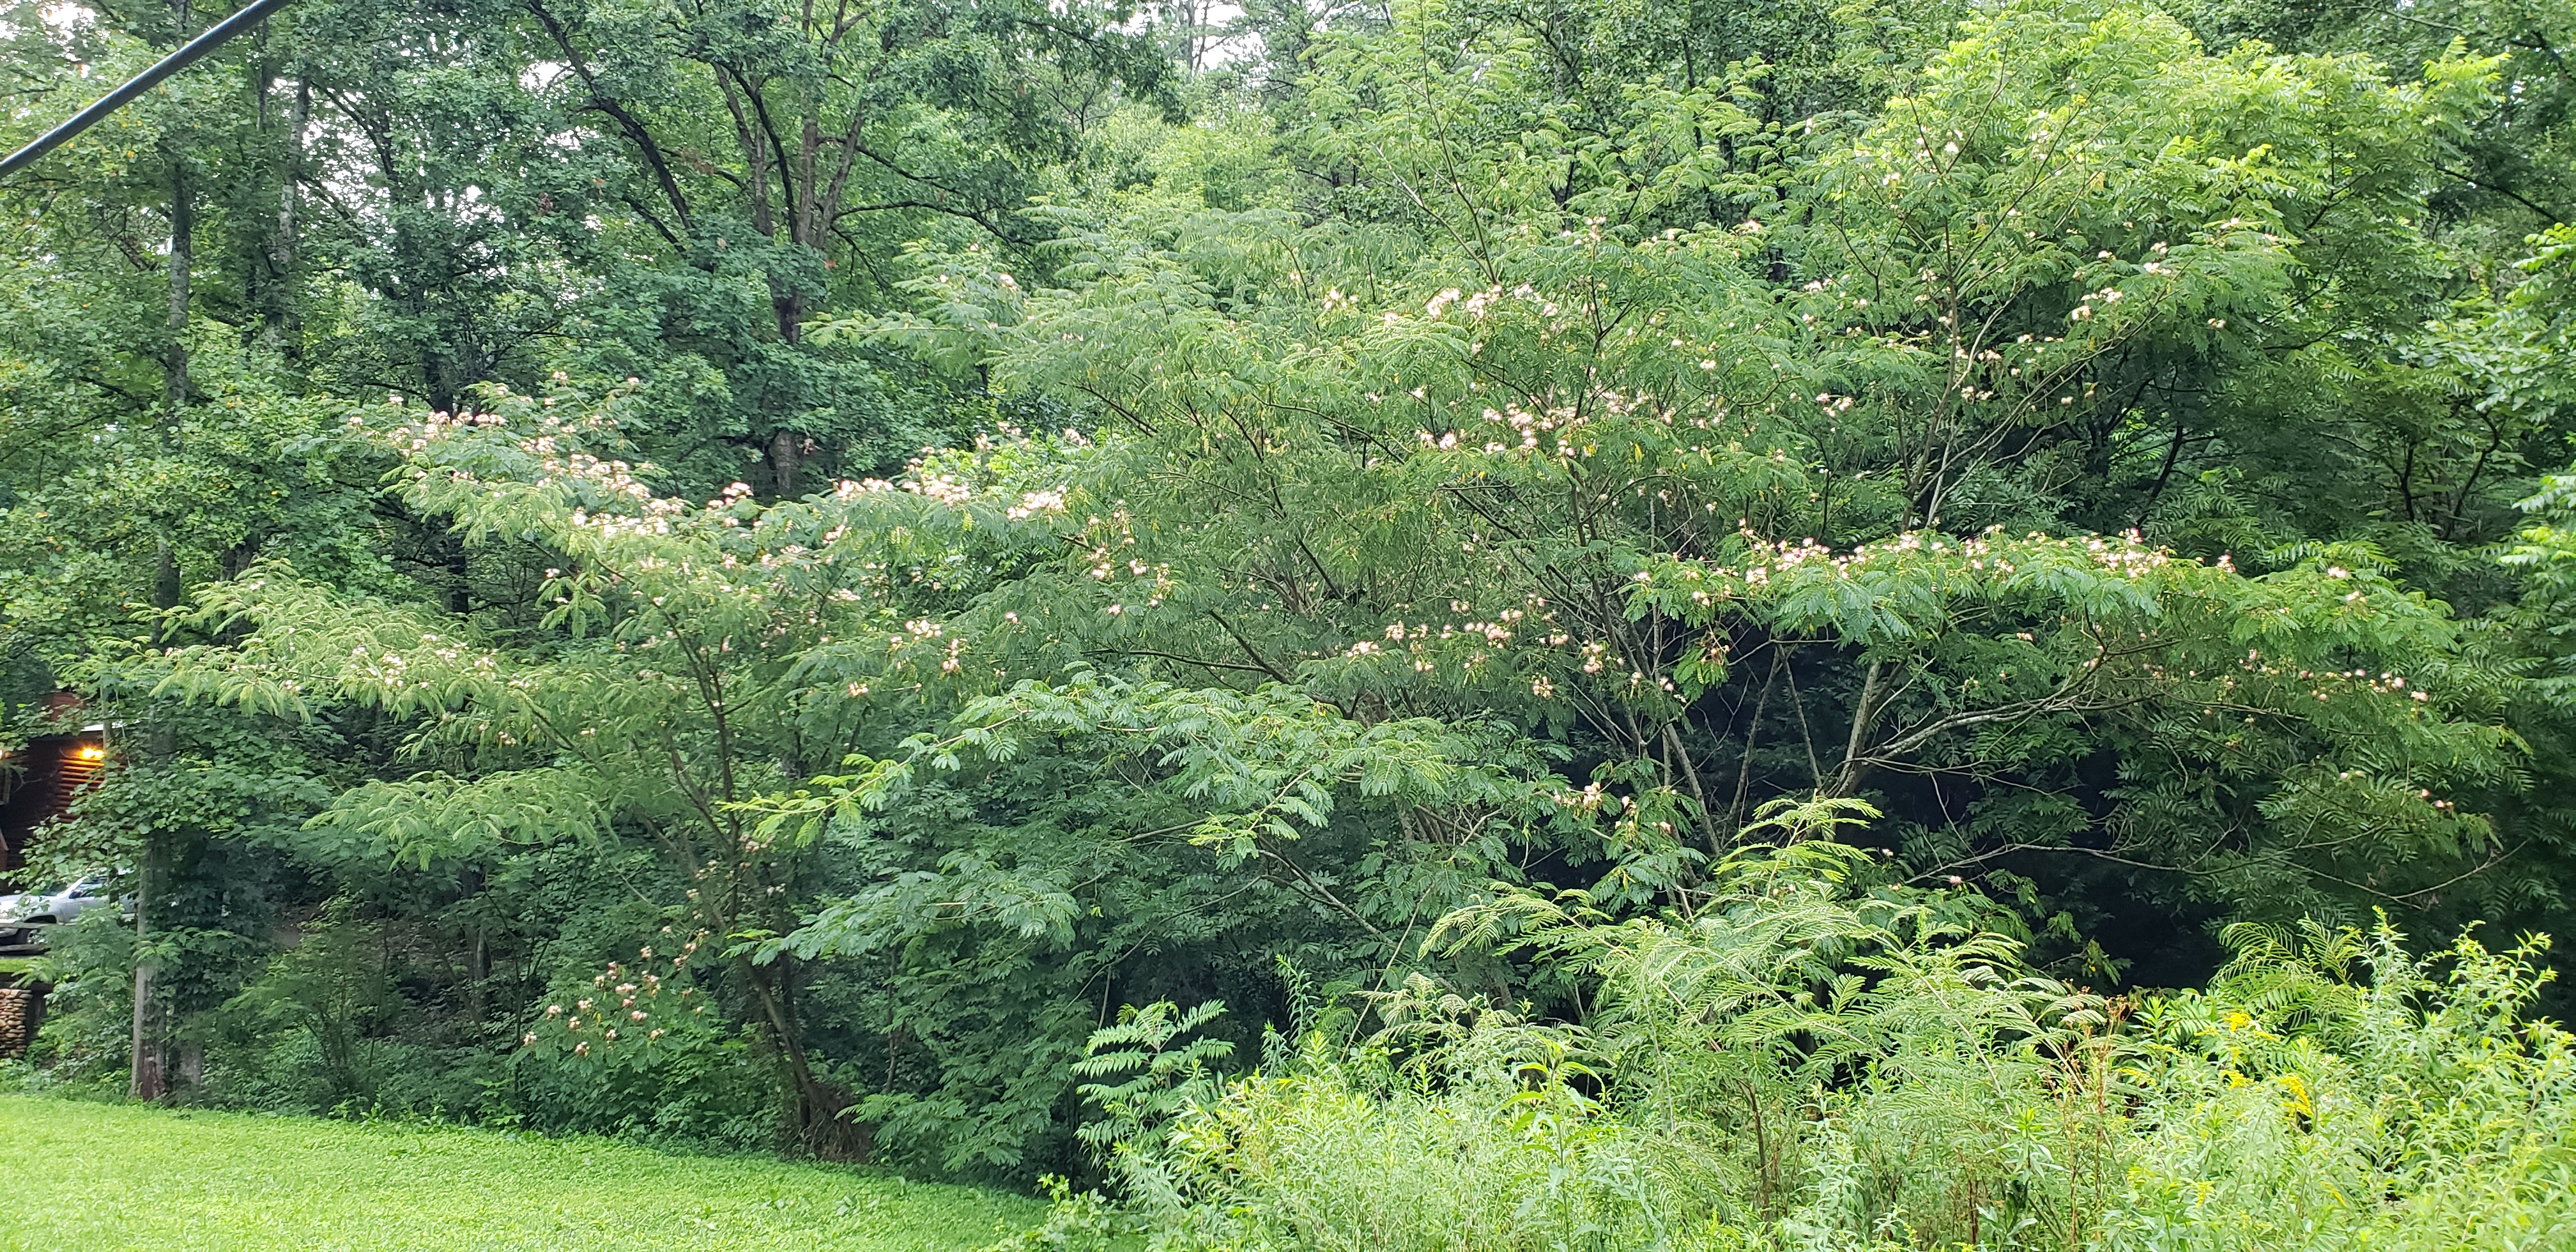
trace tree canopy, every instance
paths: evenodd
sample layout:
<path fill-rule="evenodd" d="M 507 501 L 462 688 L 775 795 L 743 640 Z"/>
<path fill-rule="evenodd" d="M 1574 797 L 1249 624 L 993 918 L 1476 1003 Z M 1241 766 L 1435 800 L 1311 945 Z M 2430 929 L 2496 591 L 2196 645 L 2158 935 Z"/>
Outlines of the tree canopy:
<path fill-rule="evenodd" d="M 1080 1170 L 1084 1041 L 1128 1004 L 1226 1002 L 1241 1051 L 1315 995 L 1456 993 L 1571 1022 L 1605 1010 L 1546 948 L 1569 916 L 1496 906 L 1574 889 L 1596 921 L 1681 929 L 1740 894 L 1747 849 L 1821 840 L 1873 885 L 1943 899 L 2071 988 L 2194 984 L 2227 961 L 2229 926 L 2555 927 L 2576 889 L 2570 604 L 2576 560 L 2576 197 L 2568 14 L 2487 0 L 2346 8 L 2096 2 L 1246 4 L 1239 12 L 997 0 L 818 6 L 750 0 L 305 1 L 0 188 L 0 696 L 12 745 L 78 721 L 110 727 L 115 768 L 33 843 L 31 876 L 106 868 L 144 894 L 142 924 L 85 923 L 54 946 L 70 1007 L 47 1064 L 95 1078 L 155 1049 L 226 1100 L 444 1112 L 874 1158 L 1008 1181 Z M 180 4 L 15 7 L 1 34 L 22 140 L 215 17 Z"/>

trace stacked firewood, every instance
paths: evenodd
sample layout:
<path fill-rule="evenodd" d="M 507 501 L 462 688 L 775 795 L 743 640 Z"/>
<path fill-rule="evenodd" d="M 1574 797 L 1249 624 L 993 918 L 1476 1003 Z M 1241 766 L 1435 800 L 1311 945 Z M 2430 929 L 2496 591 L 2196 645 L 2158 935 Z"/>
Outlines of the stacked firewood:
<path fill-rule="evenodd" d="M 42 991 L 23 988 L 0 988 L 0 1059 L 14 1058 L 25 1055 L 41 1024 L 44 1010 L 44 995 Z"/>

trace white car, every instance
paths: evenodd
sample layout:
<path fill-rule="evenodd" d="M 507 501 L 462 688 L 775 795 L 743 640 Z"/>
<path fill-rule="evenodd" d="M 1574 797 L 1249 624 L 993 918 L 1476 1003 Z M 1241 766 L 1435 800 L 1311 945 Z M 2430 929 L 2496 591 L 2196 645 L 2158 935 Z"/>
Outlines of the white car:
<path fill-rule="evenodd" d="M 14 895 L 0 896 L 0 947 L 43 946 L 46 936 L 45 927 L 71 922 L 91 908 L 113 905 L 106 874 L 93 874 L 67 885 L 56 885 Z"/>

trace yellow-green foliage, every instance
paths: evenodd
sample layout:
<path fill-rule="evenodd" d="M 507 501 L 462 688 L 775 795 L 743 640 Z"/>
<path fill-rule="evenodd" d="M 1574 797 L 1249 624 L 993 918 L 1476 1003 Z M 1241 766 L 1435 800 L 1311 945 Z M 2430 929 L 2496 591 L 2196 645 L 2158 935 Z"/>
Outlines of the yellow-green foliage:
<path fill-rule="evenodd" d="M 1549 899 L 1507 891 L 1442 930 L 1533 951 L 1586 981 L 1598 1007 L 1585 1027 L 1536 1023 L 1419 981 L 1376 1002 L 1386 1030 L 1350 1046 L 1318 1029 L 1247 1078 L 1207 1087 L 1160 1133 L 1131 1135 L 1118 1156 L 1140 1220 L 1163 1247 L 1291 1249 L 2078 1249 L 2127 1250 L 2557 1249 L 2576 1243 L 2576 1050 L 2558 1026 L 2523 1015 L 2540 984 L 2541 939 L 2493 952 L 2469 936 L 2430 956 L 2410 956 L 2397 932 L 2232 930 L 2236 959 L 2208 988 L 2110 1000 L 2031 972 L 2013 942 L 1978 926 L 1953 898 L 1853 887 L 1855 855 L 1815 841 L 1734 858 L 1691 916 L 1611 924 L 1575 894 Z"/>

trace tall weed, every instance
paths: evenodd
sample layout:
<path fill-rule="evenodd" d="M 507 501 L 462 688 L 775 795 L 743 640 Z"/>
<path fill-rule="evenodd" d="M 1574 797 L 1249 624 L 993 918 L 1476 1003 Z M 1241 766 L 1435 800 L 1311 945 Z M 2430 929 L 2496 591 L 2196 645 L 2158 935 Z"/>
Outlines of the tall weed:
<path fill-rule="evenodd" d="M 1581 981 L 1592 997 L 1583 1023 L 1538 1022 L 1415 977 L 1373 1005 L 1381 1029 L 1364 1039 L 1311 1027 L 1247 1076 L 1176 1084 L 1125 1122 L 1111 1155 L 1129 1216 L 1158 1248 L 1430 1251 L 1678 1249 L 1852 1252 L 1899 1249 L 2309 1252 L 2576 1248 L 2576 1054 L 2565 1031 L 2528 1013 L 2547 975 L 2537 937 L 2494 951 L 2467 936 L 2428 957 L 2410 954 L 2398 932 L 2231 930 L 2236 959 L 2205 989 L 2113 1000 L 2044 976 L 1967 899 L 1862 886 L 1860 854 L 1827 841 L 1738 853 L 1687 916 L 1613 921 L 1581 895 L 1506 891 L 1441 923 L 1436 946 L 1525 953 Z M 1110 1230 L 1089 1201 L 1082 1230 Z"/>

